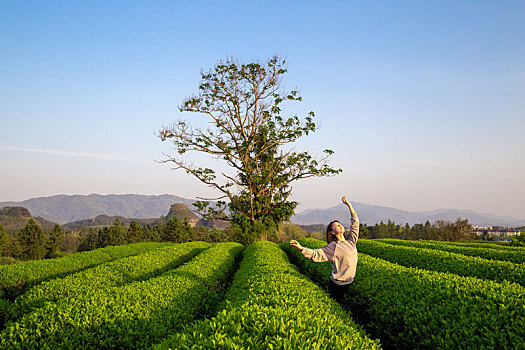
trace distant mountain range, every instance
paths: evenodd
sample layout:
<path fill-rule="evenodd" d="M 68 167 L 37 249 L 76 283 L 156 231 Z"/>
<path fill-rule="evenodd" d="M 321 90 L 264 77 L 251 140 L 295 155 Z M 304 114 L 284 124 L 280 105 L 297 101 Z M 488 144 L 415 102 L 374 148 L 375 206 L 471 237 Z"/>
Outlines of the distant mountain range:
<path fill-rule="evenodd" d="M 100 215 L 115 216 L 140 219 L 157 218 L 167 215 L 173 203 L 183 203 L 190 207 L 194 200 L 172 195 L 138 195 L 134 194 L 118 195 L 104 195 L 93 194 L 89 195 L 61 195 L 35 198 L 19 202 L 0 202 L 0 208 L 7 206 L 17 206 L 27 208 L 33 216 L 39 216 L 47 220 L 61 224 L 93 218 Z M 361 222 L 372 225 L 381 221 L 386 222 L 390 220 L 401 225 L 407 223 L 411 225 L 428 221 L 432 223 L 439 219 L 443 220 L 454 221 L 459 217 L 463 219 L 468 219 L 471 224 L 481 226 L 492 226 L 496 225 L 517 227 L 525 225 L 525 220 L 520 220 L 510 217 L 479 213 L 474 211 L 453 209 L 444 209 L 422 212 L 410 212 L 392 208 L 372 205 L 356 202 L 352 203 L 359 216 Z M 316 224 L 324 224 L 336 219 L 340 220 L 344 225 L 349 225 L 350 219 L 347 208 L 342 204 L 326 209 L 309 209 L 298 213 L 292 217 L 292 222 L 303 225 Z"/>
<path fill-rule="evenodd" d="M 163 223 L 175 216 L 179 218 L 182 222 L 186 218 L 191 226 L 195 226 L 200 221 L 199 217 L 192 212 L 188 207 L 188 206 L 182 203 L 176 203 L 171 205 L 168 213 L 157 218 L 129 218 L 118 216 L 99 215 L 93 218 L 66 223 L 62 227 L 69 230 L 95 226 L 108 226 L 114 223 L 117 218 L 123 223 L 128 224 L 135 220 L 141 225 L 148 225 L 153 226 L 160 223 Z"/>
<path fill-rule="evenodd" d="M 351 202 L 358 215 L 361 223 L 365 223 L 369 225 L 373 225 L 382 221 L 386 223 L 389 219 L 398 224 L 409 224 L 424 223 L 428 220 L 431 224 L 437 220 L 455 221 L 457 218 L 468 219 L 472 225 L 481 226 L 505 226 L 516 227 L 525 225 L 525 220 L 519 220 L 511 217 L 480 213 L 468 210 L 450 209 L 440 209 L 431 211 L 419 212 L 410 212 L 394 208 L 371 205 L 357 202 Z M 327 209 L 309 209 L 294 215 L 291 219 L 292 222 L 302 225 L 306 225 L 324 223 L 328 223 L 333 220 L 338 220 L 345 225 L 350 225 L 350 216 L 347 207 L 343 204 L 338 205 Z"/>
<path fill-rule="evenodd" d="M 1 202 L 0 207 L 9 206 L 20 206 L 28 209 L 33 216 L 39 216 L 45 219 L 62 224 L 93 218 L 100 215 L 115 216 L 121 216 L 127 218 L 157 218 L 167 215 L 172 204 L 177 203 L 183 203 L 189 206 L 195 201 L 172 195 L 161 195 L 155 196 L 127 194 L 125 195 L 104 195 L 92 194 L 90 195 L 59 195 L 48 197 L 43 197 L 35 198 L 19 202 Z"/>

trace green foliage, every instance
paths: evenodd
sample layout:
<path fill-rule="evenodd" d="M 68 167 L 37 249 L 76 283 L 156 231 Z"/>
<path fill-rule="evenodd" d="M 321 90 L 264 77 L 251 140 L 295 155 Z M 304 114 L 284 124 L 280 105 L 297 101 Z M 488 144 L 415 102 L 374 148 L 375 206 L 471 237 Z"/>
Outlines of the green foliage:
<path fill-rule="evenodd" d="M 247 216 L 243 214 L 237 213 L 233 215 L 233 222 L 232 226 L 234 227 L 232 238 L 235 241 L 245 245 L 249 245 L 262 238 L 263 238 L 266 233 L 276 228 L 275 222 L 268 218 L 264 218 L 256 220 L 252 220 Z"/>
<path fill-rule="evenodd" d="M 17 237 L 19 243 L 21 248 L 21 254 L 20 256 L 22 260 L 26 260 L 41 259 L 45 256 L 46 252 L 45 243 L 45 237 L 41 227 L 39 226 L 33 218 L 30 218 L 27 223 L 23 228 L 19 230 Z"/>
<path fill-rule="evenodd" d="M 511 245 L 517 247 L 525 247 L 525 232 L 522 232 L 518 235 L 513 237 L 511 241 Z"/>
<path fill-rule="evenodd" d="M 219 230 L 214 228 L 207 228 L 200 226 L 192 227 L 186 218 L 182 221 L 177 216 L 172 215 L 169 220 L 160 223 L 152 227 L 148 225 L 141 226 L 138 222 L 133 219 L 127 227 L 118 217 L 110 227 L 103 227 L 97 230 L 90 226 L 87 234 L 82 235 L 80 243 L 78 247 L 78 251 L 87 251 L 102 247 L 109 245 L 117 245 L 128 244 L 138 242 L 149 242 L 162 241 L 166 242 L 179 243 L 191 241 L 222 242 L 233 241 L 243 241 L 240 239 L 236 239 L 238 230 L 228 227 L 223 230 Z"/>
<path fill-rule="evenodd" d="M 1 223 L 0 225 L 0 255 L 1 257 L 8 256 L 8 249 L 10 242 L 10 240 L 6 232 L 5 228 Z"/>
<path fill-rule="evenodd" d="M 82 238 L 82 239 L 77 249 L 78 252 L 88 251 L 92 250 L 97 249 L 99 242 L 99 231 L 96 230 L 91 227 L 90 227 L 86 236 Z"/>
<path fill-rule="evenodd" d="M 135 220 L 133 220 L 128 227 L 126 237 L 127 235 L 127 242 L 131 243 L 135 243 L 143 241 L 142 236 L 142 232 L 143 232 L 142 228 L 139 223 Z"/>
<path fill-rule="evenodd" d="M 3 329 L 4 324 L 5 320 L 9 319 L 11 316 L 12 311 L 12 307 L 11 303 L 7 300 L 3 299 L 0 298 L 0 329 Z"/>
<path fill-rule="evenodd" d="M 514 247 L 505 241 L 496 241 L 476 240 L 467 240 L 469 241 L 453 242 L 449 242 L 448 244 L 454 245 L 462 247 L 486 248 L 504 250 L 511 250 L 516 251 L 522 249 L 518 247 Z"/>
<path fill-rule="evenodd" d="M 61 229 L 60 225 L 56 224 L 55 224 L 52 231 L 51 232 L 47 238 L 46 243 L 46 258 L 54 258 L 59 257 L 60 253 L 59 252 L 59 248 L 63 235 L 62 229 Z"/>
<path fill-rule="evenodd" d="M 0 257 L 0 265 L 5 265 L 19 263 L 20 261 L 12 257 L 8 256 L 4 256 Z"/>
<path fill-rule="evenodd" d="M 432 249 L 436 249 L 470 256 L 475 256 L 487 259 L 506 261 L 518 264 L 525 262 L 525 250 L 520 249 L 510 250 L 487 248 L 483 246 L 475 247 L 462 246 L 445 242 L 425 241 L 411 241 L 392 239 L 384 239 L 380 241 L 387 243 L 397 245 L 409 246 Z"/>
<path fill-rule="evenodd" d="M 202 226 L 197 226 L 193 228 L 193 239 L 202 241 L 211 242 L 224 242 L 233 241 L 233 230 L 230 226 L 223 230 L 220 230 L 216 228 L 210 228 Z"/>
<path fill-rule="evenodd" d="M 174 216 L 166 222 L 162 227 L 161 236 L 162 241 L 175 242 L 175 243 L 186 242 L 192 238 L 192 229 L 187 220 L 185 220 L 182 222 L 175 216 Z"/>
<path fill-rule="evenodd" d="M 142 237 L 144 241 L 149 242 L 147 241 L 153 242 L 160 241 L 161 234 L 160 231 L 159 226 L 157 225 L 152 228 L 148 225 L 142 227 Z"/>
<path fill-rule="evenodd" d="M 401 226 L 389 220 L 386 224 L 381 222 L 372 226 L 364 224 L 360 224 L 360 236 L 363 238 L 370 238 L 374 239 L 381 238 L 393 238 L 411 240 L 417 240 L 421 239 L 426 240 L 455 241 L 472 239 L 476 238 L 467 219 L 458 218 L 455 222 L 451 222 L 439 220 L 432 224 L 428 221 L 424 224 L 416 224 L 411 227 L 407 223 L 405 226 Z"/>
<path fill-rule="evenodd" d="M 119 247 L 108 247 L 88 252 L 84 252 L 70 255 L 61 258 L 44 260 L 30 261 L 14 265 L 6 265 L 0 266 L 0 289 L 4 294 L 5 298 L 13 299 L 19 296 L 30 287 L 39 283 L 55 278 L 64 276 L 109 261 L 148 251 L 166 245 L 166 243 L 141 243 Z"/>
<path fill-rule="evenodd" d="M 440 243 L 436 243 L 437 249 L 431 249 L 416 247 L 394 245 L 375 240 L 370 240 L 360 239 L 357 244 L 358 251 L 390 262 L 399 264 L 408 267 L 415 267 L 429 270 L 452 273 L 462 276 L 468 276 L 492 280 L 498 282 L 506 281 L 518 283 L 525 285 L 525 264 L 515 264 L 507 261 L 489 260 L 474 256 L 468 256 L 461 254 L 439 250 Z"/>
<path fill-rule="evenodd" d="M 260 239 L 264 231 L 261 227 L 274 227 L 291 217 L 298 203 L 288 200 L 292 190 L 291 183 L 305 178 L 335 175 L 343 170 L 329 167 L 328 158 L 334 152 L 325 149 L 322 159 L 316 159 L 307 152 L 296 152 L 292 146 L 298 139 L 316 130 L 313 111 L 303 119 L 295 116 L 285 118 L 281 114 L 282 102 L 302 101 L 297 91 L 285 91 L 281 79 L 286 72 L 285 61 L 277 55 L 262 63 L 244 63 L 231 59 L 218 63 L 211 71 L 201 73 L 202 80 L 198 94 L 185 98 L 179 111 L 199 113 L 209 119 L 209 127 L 205 129 L 194 127 L 184 120 L 179 120 L 172 125 L 159 131 L 161 141 L 171 140 L 179 157 L 170 157 L 164 162 L 172 162 L 202 182 L 218 191 L 221 199 L 214 208 L 206 201 L 197 202 L 195 206 L 205 218 L 228 218 L 241 228 L 243 235 L 237 239 L 248 244 Z M 196 166 L 186 158 L 188 152 L 201 152 L 225 163 L 232 172 Z M 229 208 L 229 217 L 225 214 Z M 227 198 L 229 203 L 221 200 Z"/>
<path fill-rule="evenodd" d="M 113 224 L 109 227 L 105 227 L 99 231 L 98 238 L 98 242 L 97 247 L 113 246 L 127 244 L 127 230 L 126 225 L 117 218 L 116 218 Z"/>
<path fill-rule="evenodd" d="M 188 325 L 180 332 L 169 337 L 159 345 L 154 346 L 155 349 L 338 349 L 380 349 L 377 341 L 370 340 L 345 311 L 322 290 L 298 272 L 289 262 L 282 250 L 274 244 L 266 241 L 261 241 L 253 244 L 246 249 L 243 260 L 223 303 L 225 308 L 215 317 Z"/>
<path fill-rule="evenodd" d="M 235 265 L 235 259 L 243 251 L 243 246 L 236 243 L 218 243 L 198 255 L 187 263 L 176 269 L 168 271 L 157 277 L 120 286 L 96 289 L 80 296 L 76 295 L 53 303 L 46 303 L 44 307 L 24 316 L 16 323 L 10 323 L 0 335 L 0 347 L 40 348 L 125 349 L 131 348 L 142 349 L 161 339 L 174 330 L 178 329 L 198 316 L 203 304 L 203 299 L 229 277 Z"/>
<path fill-rule="evenodd" d="M 298 225 L 291 223 L 284 223 L 279 226 L 279 236 L 276 242 L 281 243 L 287 242 L 292 239 L 296 239 L 308 237 L 313 233 L 306 231 Z"/>
<path fill-rule="evenodd" d="M 108 262 L 59 279 L 55 279 L 38 285 L 30 289 L 16 300 L 13 307 L 16 311 L 13 318 L 17 318 L 35 308 L 42 307 L 45 303 L 50 301 L 55 302 L 66 297 L 79 296 L 97 289 L 124 285 L 136 281 L 145 280 L 177 267 L 210 246 L 210 244 L 203 242 L 192 242 L 181 244 L 172 244 L 132 256 Z"/>
<path fill-rule="evenodd" d="M 498 283 L 492 281 L 469 277 L 405 267 L 360 253 L 355 281 L 350 286 L 350 295 L 345 301 L 358 321 L 365 323 L 374 334 L 378 334 L 387 347 L 398 349 L 449 349 L 472 348 L 480 349 L 515 348 L 517 344 L 525 344 L 525 329 L 522 324 L 525 317 L 525 289 L 518 284 L 506 282 Z M 298 250 L 288 245 L 287 250 L 305 270 L 308 275 L 326 286 L 331 270 L 330 263 L 316 263 L 304 258 Z M 313 248 L 320 248 L 326 244 L 321 241 L 307 239 L 301 240 L 301 244 Z"/>

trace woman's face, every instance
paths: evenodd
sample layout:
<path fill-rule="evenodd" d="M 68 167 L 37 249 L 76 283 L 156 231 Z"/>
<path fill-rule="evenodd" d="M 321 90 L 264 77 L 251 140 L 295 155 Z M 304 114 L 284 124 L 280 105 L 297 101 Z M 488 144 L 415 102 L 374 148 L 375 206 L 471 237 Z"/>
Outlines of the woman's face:
<path fill-rule="evenodd" d="M 345 230 L 342 224 L 338 222 L 333 222 L 335 223 L 332 223 L 331 229 L 334 235 L 335 234 L 341 234 L 345 232 Z"/>

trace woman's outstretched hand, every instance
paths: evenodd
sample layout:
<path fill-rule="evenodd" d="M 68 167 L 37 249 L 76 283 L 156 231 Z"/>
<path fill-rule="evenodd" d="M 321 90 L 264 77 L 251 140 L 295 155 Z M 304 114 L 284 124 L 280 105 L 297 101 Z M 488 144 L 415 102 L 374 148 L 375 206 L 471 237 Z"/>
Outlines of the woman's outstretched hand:
<path fill-rule="evenodd" d="M 350 202 L 346 199 L 346 196 L 343 196 L 342 198 L 342 202 L 347 205 L 347 206 L 352 214 L 353 216 L 355 212 L 355 211 L 352 206 Z"/>
<path fill-rule="evenodd" d="M 303 248 L 300 243 L 295 240 L 291 240 L 289 243 L 293 246 L 297 248 L 302 251 L 303 249 Z"/>

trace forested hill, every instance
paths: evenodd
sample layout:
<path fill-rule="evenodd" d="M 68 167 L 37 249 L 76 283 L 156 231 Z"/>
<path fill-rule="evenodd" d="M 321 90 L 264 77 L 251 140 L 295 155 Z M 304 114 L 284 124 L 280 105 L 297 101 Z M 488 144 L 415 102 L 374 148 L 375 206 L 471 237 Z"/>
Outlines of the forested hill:
<path fill-rule="evenodd" d="M 127 218 L 120 216 L 99 215 L 93 218 L 80 220 L 78 221 L 68 223 L 62 226 L 64 229 L 76 229 L 84 227 L 99 226 L 108 226 L 114 223 L 117 218 L 121 223 L 129 224 L 133 221 L 137 221 L 141 225 L 148 225 L 152 226 L 156 224 L 162 223 L 170 219 L 175 216 L 181 220 L 187 219 L 191 226 L 195 226 L 199 222 L 199 218 L 188 208 L 188 206 L 182 203 L 176 203 L 171 206 L 167 215 L 156 218 Z"/>
<path fill-rule="evenodd" d="M 152 226 L 160 222 L 160 218 L 142 219 L 125 218 L 121 216 L 116 216 L 100 215 L 90 219 L 85 219 L 68 223 L 61 226 L 67 230 L 72 230 L 81 228 L 85 227 L 108 226 L 112 225 L 115 221 L 117 219 L 124 224 L 129 225 L 132 221 L 136 221 L 142 225 L 148 225 Z"/>
<path fill-rule="evenodd" d="M 11 207 L 0 207 L 0 222 L 8 232 L 12 232 L 18 230 L 28 223 L 29 219 L 33 217 L 31 213 L 28 209 L 21 207 Z M 55 224 L 55 223 L 44 219 L 40 217 L 33 218 L 37 221 L 42 228 L 51 229 Z"/>
<path fill-rule="evenodd" d="M 61 195 L 35 198 L 20 202 L 1 202 L 0 207 L 9 206 L 18 206 L 26 208 L 35 216 L 39 216 L 47 220 L 63 224 L 81 220 L 94 218 L 100 215 L 115 216 L 120 216 L 128 218 L 157 218 L 167 215 L 173 203 L 183 203 L 189 206 L 195 201 L 172 195 L 138 195 L 134 194 L 116 195 L 106 195 L 92 194 L 90 195 Z"/>

